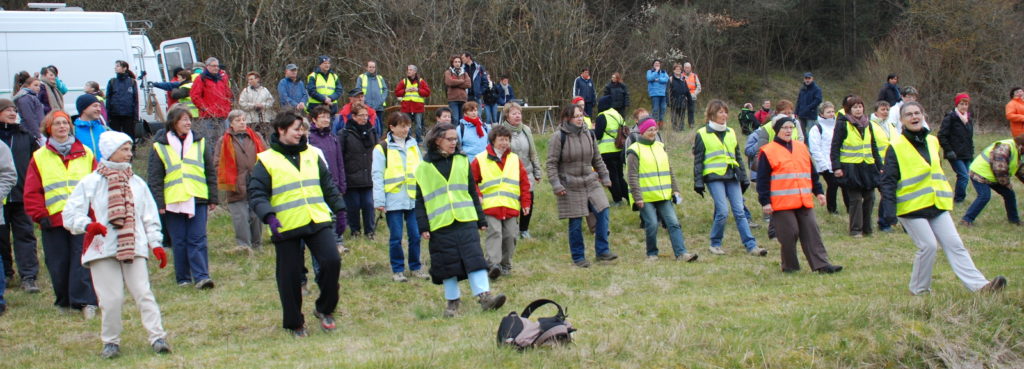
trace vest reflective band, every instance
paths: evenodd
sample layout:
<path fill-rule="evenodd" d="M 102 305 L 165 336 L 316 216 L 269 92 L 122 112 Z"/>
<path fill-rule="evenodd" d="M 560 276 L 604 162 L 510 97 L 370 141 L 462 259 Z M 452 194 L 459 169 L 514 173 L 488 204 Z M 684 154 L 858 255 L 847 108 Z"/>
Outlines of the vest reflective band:
<path fill-rule="evenodd" d="M 33 153 L 33 158 L 39 171 L 41 183 L 43 189 L 45 206 L 50 215 L 58 214 L 62 211 L 67 198 L 81 179 L 93 171 L 92 166 L 94 162 L 94 154 L 89 148 L 85 146 L 85 154 L 69 161 L 66 167 L 61 156 L 44 146 Z"/>
<path fill-rule="evenodd" d="M 599 117 L 604 115 L 606 123 L 604 134 L 598 144 L 598 149 L 601 154 L 619 152 L 622 150 L 617 148 L 614 143 L 617 137 L 619 128 L 623 123 L 623 117 L 614 109 L 608 109 L 598 114 Z"/>
<path fill-rule="evenodd" d="M 317 93 L 326 97 L 331 95 L 335 92 L 337 84 L 337 75 L 333 73 L 329 73 L 326 79 L 318 72 L 315 71 L 308 76 L 315 78 L 314 79 Z M 307 101 L 307 106 L 310 104 L 322 104 L 323 102 L 315 99 L 311 95 Z"/>
<path fill-rule="evenodd" d="M 894 128 L 890 128 L 885 121 L 872 121 L 873 132 L 881 132 L 883 135 L 876 135 L 875 140 L 879 156 L 884 165 L 884 159 L 893 139 Z"/>
<path fill-rule="evenodd" d="M 319 165 L 320 156 L 313 150 L 308 148 L 299 154 L 299 169 L 283 155 L 275 150 L 267 150 L 257 155 L 258 161 L 262 163 L 267 170 L 271 178 L 271 196 L 270 203 L 278 219 L 282 225 L 281 232 L 292 230 L 305 226 L 311 223 L 323 223 L 331 221 L 331 213 L 323 198 L 323 194 L 320 186 Z"/>
<path fill-rule="evenodd" d="M 461 222 L 474 222 L 478 220 L 469 189 L 468 177 L 469 173 L 468 159 L 463 155 L 456 155 L 453 159 L 449 179 L 445 179 L 432 163 L 423 163 L 417 167 L 415 177 L 423 197 L 431 232 L 444 227 L 457 220 Z"/>
<path fill-rule="evenodd" d="M 157 142 L 153 143 L 154 150 L 160 158 L 165 170 L 164 185 L 164 202 L 168 204 L 186 201 L 191 197 L 208 199 L 208 189 L 206 180 L 204 156 L 205 140 L 201 139 L 197 141 L 193 141 L 184 158 L 171 154 L 170 145 L 161 144 Z"/>
<path fill-rule="evenodd" d="M 761 151 L 768 161 L 771 168 L 770 187 L 770 198 L 773 211 L 780 211 L 814 207 L 812 194 L 813 184 L 811 178 L 811 159 L 809 151 L 806 145 L 799 141 L 792 140 L 792 153 L 782 145 L 774 141 L 762 146 Z"/>
<path fill-rule="evenodd" d="M 669 158 L 662 142 L 656 141 L 650 145 L 646 145 L 636 142 L 630 145 L 628 149 L 636 154 L 639 162 L 638 171 L 639 189 L 641 193 L 642 199 L 645 203 L 651 203 L 661 201 L 671 200 L 672 196 L 672 176 L 669 165 Z"/>
<path fill-rule="evenodd" d="M 594 125 L 592 119 L 588 116 L 583 117 L 585 124 L 588 128 L 588 129 L 592 130 L 594 129 Z"/>
<path fill-rule="evenodd" d="M 191 97 L 186 97 L 178 100 L 178 104 L 180 104 L 184 107 L 188 109 L 192 118 L 196 118 L 200 115 L 198 109 L 192 101 Z M 178 88 L 187 89 L 191 89 L 193 84 L 191 81 L 187 83 L 183 84 Z"/>
<path fill-rule="evenodd" d="M 387 94 L 384 84 L 383 77 L 377 74 L 376 78 L 381 95 L 385 100 L 382 104 L 382 106 L 387 106 L 386 100 Z M 365 96 L 367 92 L 368 80 L 366 73 L 358 75 L 362 86 L 362 92 Z"/>
<path fill-rule="evenodd" d="M 724 175 L 730 166 L 738 167 L 739 165 L 735 157 L 735 152 L 738 146 L 734 130 L 727 128 L 723 142 L 718 136 L 707 127 L 698 130 L 705 148 L 704 166 L 702 176 L 706 176 L 710 174 Z"/>
<path fill-rule="evenodd" d="M 773 122 L 770 120 L 762 126 L 765 130 L 768 135 L 768 141 L 769 143 L 773 142 L 776 135 L 776 133 L 773 126 Z M 795 141 L 803 141 L 802 134 L 801 130 L 794 127 L 792 131 L 793 137 L 790 138 Z"/>
<path fill-rule="evenodd" d="M 847 135 L 841 146 L 839 162 L 844 163 L 857 164 L 862 163 L 871 164 L 875 163 L 871 150 L 872 136 L 870 127 L 865 127 L 863 136 L 851 122 L 847 121 Z"/>
<path fill-rule="evenodd" d="M 405 160 L 403 160 L 401 152 L 392 149 L 386 152 L 386 165 L 383 176 L 383 188 L 386 193 L 399 193 L 404 187 L 409 197 L 415 199 L 417 186 L 416 188 L 415 172 L 420 162 L 420 157 L 417 145 L 409 148 L 406 154 Z M 387 142 L 377 145 L 376 150 L 384 154 L 382 145 L 387 145 Z"/>
<path fill-rule="evenodd" d="M 697 87 L 697 77 L 696 73 L 691 73 L 688 75 L 684 75 L 684 79 L 691 94 L 695 92 Z"/>
<path fill-rule="evenodd" d="M 424 103 L 425 100 L 418 92 L 418 82 L 414 82 L 407 79 L 405 81 L 405 89 L 406 93 L 402 99 L 403 102 Z M 417 91 L 413 92 L 408 91 L 411 88 L 416 88 Z"/>
<path fill-rule="evenodd" d="M 991 153 L 997 143 L 1010 146 L 1010 154 L 1009 173 L 1011 177 L 1016 175 L 1019 168 L 1019 153 L 1016 145 L 1013 139 L 1008 139 L 995 142 L 991 144 L 978 156 L 973 160 L 969 168 L 973 172 L 983 177 L 992 183 L 997 183 L 998 181 L 993 172 L 989 161 Z"/>
<path fill-rule="evenodd" d="M 938 139 L 929 134 L 926 140 L 930 158 L 930 164 L 924 160 L 915 147 L 902 135 L 898 135 L 893 141 L 891 147 L 895 154 L 899 163 L 900 179 L 897 185 L 896 196 L 896 215 L 899 216 L 932 206 L 942 210 L 951 210 L 953 206 L 953 192 L 942 170 Z"/>
<path fill-rule="evenodd" d="M 511 152 L 507 155 L 503 169 L 494 161 L 488 158 L 488 153 L 485 151 L 478 154 L 475 159 L 480 167 L 481 182 L 479 186 L 482 196 L 482 209 L 487 209 L 503 207 L 520 211 L 520 186 L 519 175 L 520 161 L 518 156 Z"/>

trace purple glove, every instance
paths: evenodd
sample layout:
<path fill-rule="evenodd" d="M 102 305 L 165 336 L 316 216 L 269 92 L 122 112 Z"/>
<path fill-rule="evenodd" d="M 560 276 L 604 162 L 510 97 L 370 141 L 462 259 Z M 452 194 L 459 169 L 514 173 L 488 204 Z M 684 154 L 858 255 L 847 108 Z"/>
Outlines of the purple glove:
<path fill-rule="evenodd" d="M 266 216 L 265 223 L 269 226 L 273 236 L 278 238 L 280 235 L 279 228 L 283 228 L 283 226 L 276 216 L 276 214 L 270 214 Z"/>

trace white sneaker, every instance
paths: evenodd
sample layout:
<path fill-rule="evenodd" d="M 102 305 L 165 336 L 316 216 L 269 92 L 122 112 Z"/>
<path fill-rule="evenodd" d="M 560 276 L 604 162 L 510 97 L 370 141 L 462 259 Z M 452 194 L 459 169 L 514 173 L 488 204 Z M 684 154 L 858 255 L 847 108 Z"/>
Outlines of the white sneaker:
<path fill-rule="evenodd" d="M 396 282 L 407 282 L 408 280 L 403 273 L 399 272 L 400 273 L 394 273 L 392 277 L 392 280 Z"/>
<path fill-rule="evenodd" d="M 723 255 L 725 254 L 724 249 L 723 251 L 721 247 L 717 247 L 711 246 L 713 247 L 709 247 L 709 249 L 712 254 L 719 255 Z"/>
<path fill-rule="evenodd" d="M 430 275 L 426 272 L 424 270 L 420 269 L 421 270 L 412 271 L 412 276 L 415 278 L 427 280 L 431 279 Z"/>
<path fill-rule="evenodd" d="M 767 255 L 768 253 L 769 252 L 765 249 L 760 247 L 756 247 L 747 252 L 751 255 L 756 256 L 763 257 Z"/>
<path fill-rule="evenodd" d="M 95 318 L 98 307 L 94 305 L 87 305 L 82 308 L 82 310 L 83 316 L 85 320 L 91 320 Z"/>

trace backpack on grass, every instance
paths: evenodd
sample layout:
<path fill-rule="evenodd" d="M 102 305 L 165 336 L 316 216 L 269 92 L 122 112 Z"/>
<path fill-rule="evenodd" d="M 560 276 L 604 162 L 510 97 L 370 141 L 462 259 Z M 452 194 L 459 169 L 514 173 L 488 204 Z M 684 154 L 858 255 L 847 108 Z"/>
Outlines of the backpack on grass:
<path fill-rule="evenodd" d="M 562 307 L 553 301 L 545 299 L 539 299 L 529 304 L 519 315 L 514 311 L 503 317 L 499 325 L 497 335 L 497 343 L 499 347 L 506 346 L 513 347 L 519 350 L 523 350 L 537 346 L 563 344 L 572 343 L 571 333 L 576 331 L 569 322 L 565 321 L 566 315 Z M 552 304 L 558 309 L 557 314 L 551 317 L 539 318 L 536 322 L 528 319 L 535 310 L 547 304 Z"/>

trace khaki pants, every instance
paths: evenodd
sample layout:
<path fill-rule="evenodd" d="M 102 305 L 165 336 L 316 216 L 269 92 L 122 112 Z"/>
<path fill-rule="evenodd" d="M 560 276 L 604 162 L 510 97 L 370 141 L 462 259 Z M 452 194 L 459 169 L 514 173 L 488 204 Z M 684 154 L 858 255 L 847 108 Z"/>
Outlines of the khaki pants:
<path fill-rule="evenodd" d="M 133 263 L 122 263 L 113 258 L 100 259 L 89 263 L 91 273 L 102 314 L 101 340 L 105 343 L 120 344 L 120 334 L 122 330 L 121 312 L 124 301 L 124 288 L 127 287 L 140 311 L 144 328 L 149 332 L 149 340 L 150 344 L 167 335 L 162 326 L 160 311 L 154 296 L 150 288 L 146 259 L 137 256 Z"/>
<path fill-rule="evenodd" d="M 515 249 L 519 226 L 517 217 L 513 217 L 504 220 L 500 220 L 492 216 L 485 216 L 487 224 L 486 238 L 485 242 L 486 258 L 489 265 L 500 265 L 506 267 L 511 267 L 511 259 Z"/>

